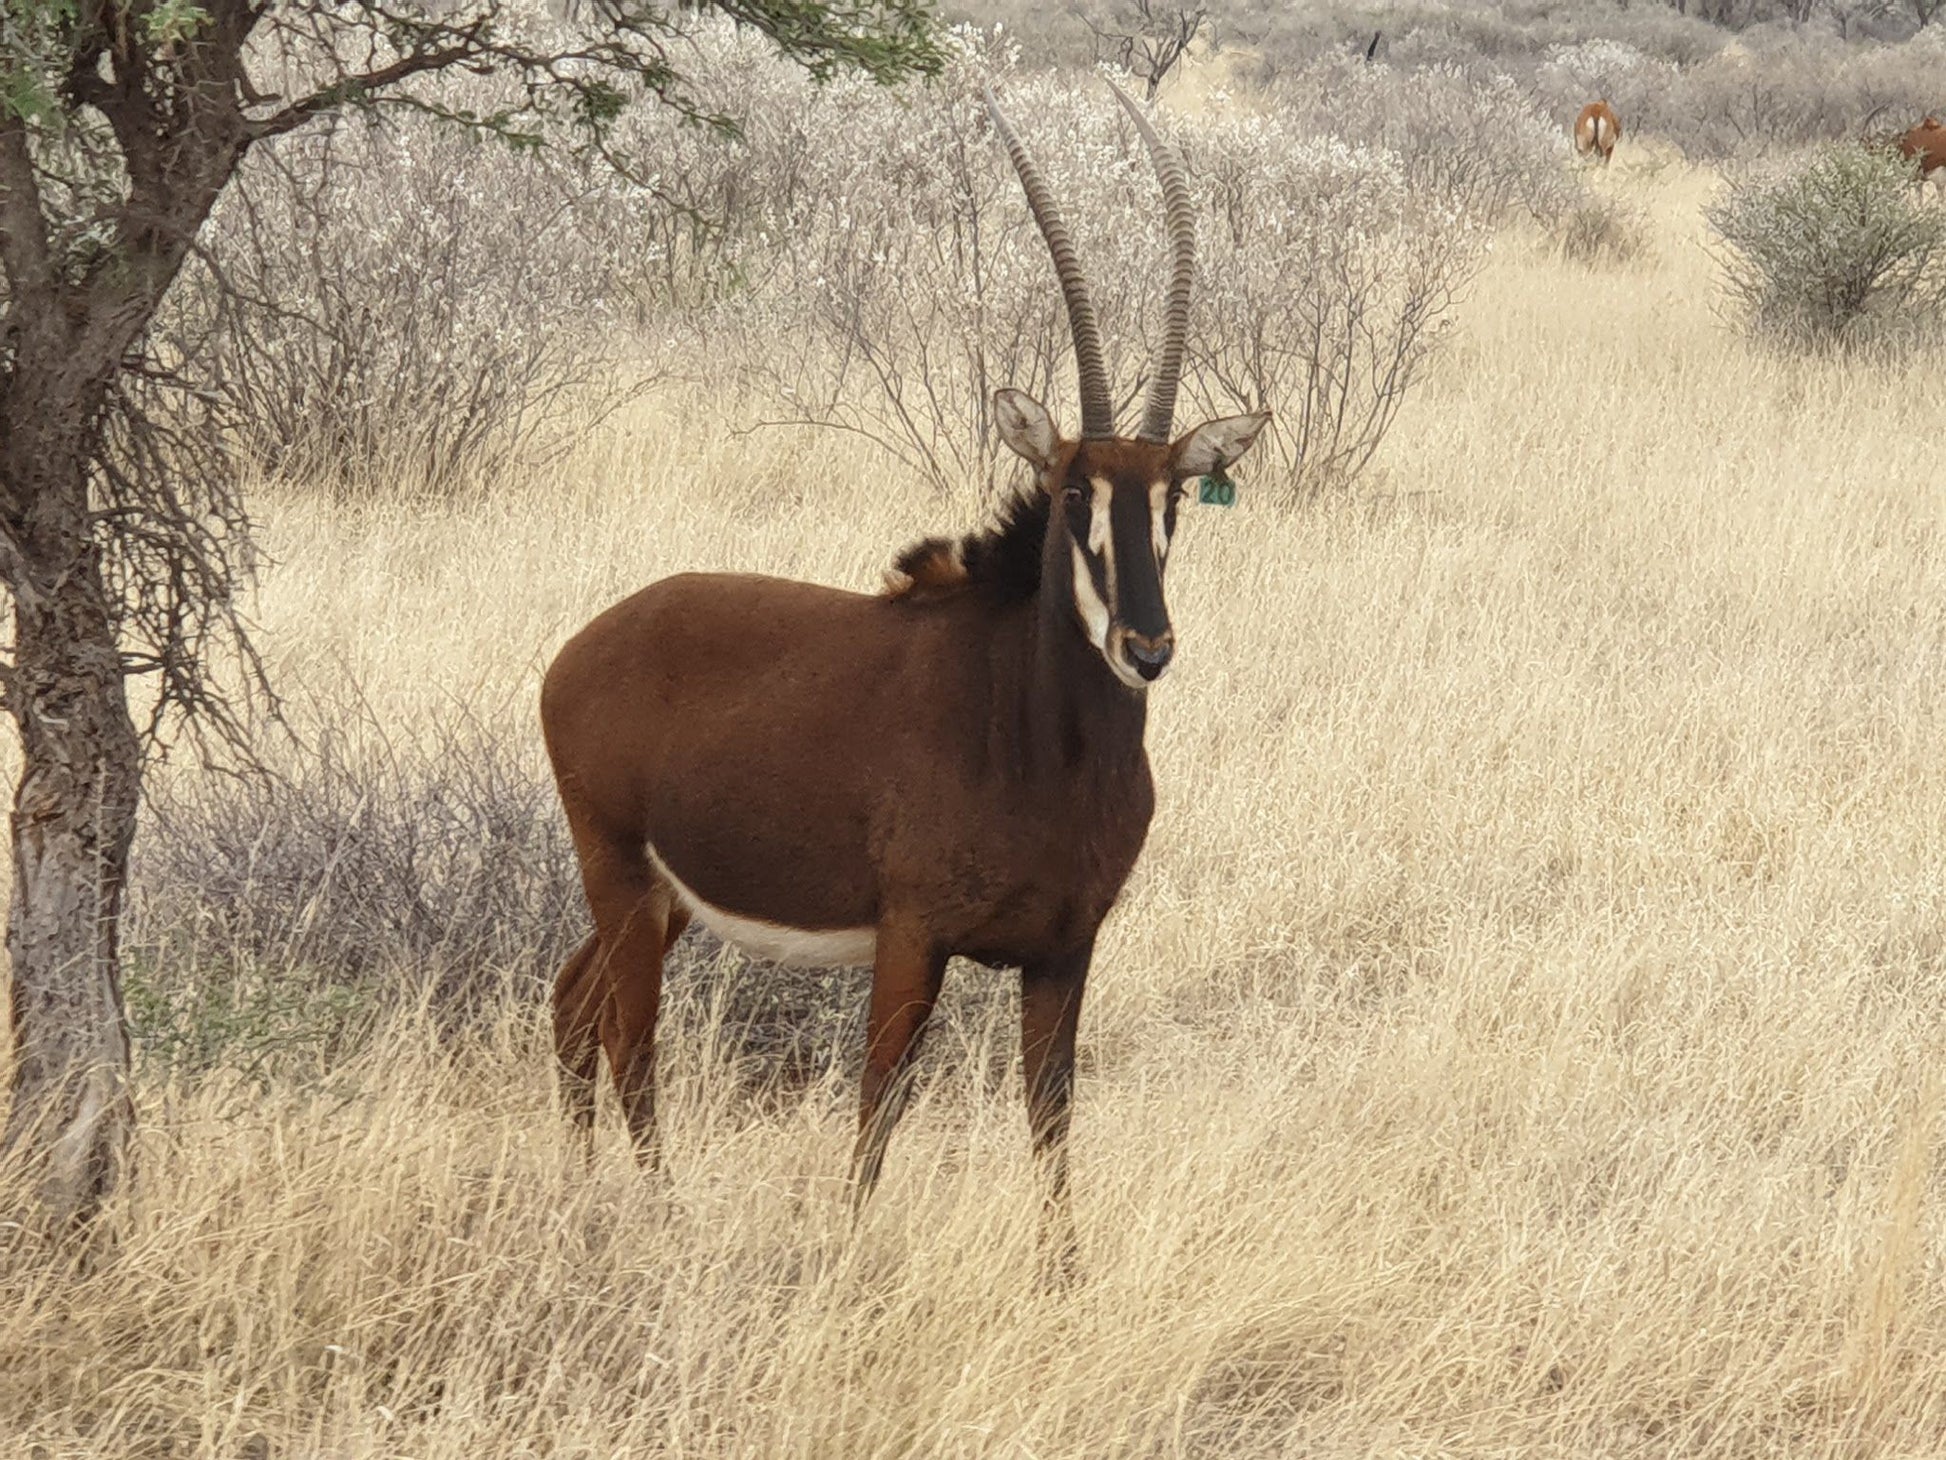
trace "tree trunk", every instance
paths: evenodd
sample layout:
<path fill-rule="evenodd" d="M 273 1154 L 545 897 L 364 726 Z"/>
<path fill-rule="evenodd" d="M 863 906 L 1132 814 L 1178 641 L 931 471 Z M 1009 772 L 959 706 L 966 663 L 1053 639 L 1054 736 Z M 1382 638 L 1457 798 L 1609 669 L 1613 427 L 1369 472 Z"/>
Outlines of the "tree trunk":
<path fill-rule="evenodd" d="M 50 1234 L 91 1219 L 123 1173 L 133 1122 L 127 1083 L 131 1055 L 119 984 L 119 919 L 142 774 L 142 746 L 128 711 L 119 641 L 121 598 L 107 577 L 90 499 L 108 394 L 251 139 L 241 113 L 242 52 L 262 7 L 210 0 L 190 47 L 147 50 L 130 40 L 141 28 L 103 22 L 86 6 L 70 40 L 80 46 L 67 85 L 107 119 L 127 172 L 127 198 L 102 216 L 113 241 L 91 259 L 67 251 L 42 199 L 42 181 L 22 118 L 0 105 L 0 264 L 7 296 L 0 322 L 0 580 L 14 600 L 14 655 L 5 675 L 5 704 L 18 725 L 23 760 L 12 816 L 13 885 L 7 932 L 15 1061 L 11 1104 L 0 1147 L 23 1162 L 41 1197 L 40 1220 Z"/>
<path fill-rule="evenodd" d="M 42 1199 L 42 1219 L 49 1232 L 69 1230 L 92 1217 L 124 1171 L 133 1115 L 127 1088 L 129 1045 L 119 989 L 118 922 L 139 793 L 142 748 L 127 707 L 112 599 L 88 519 L 85 459 L 64 436 L 82 434 L 71 427 L 15 432 L 0 467 L 9 488 L 34 505 L 28 526 L 9 546 L 15 622 L 14 654 L 5 701 L 19 728 L 23 762 L 12 815 L 13 885 L 7 933 L 12 979 L 10 1008 L 15 1047 L 12 1102 L 3 1140 L 8 1153 L 23 1156 Z"/>

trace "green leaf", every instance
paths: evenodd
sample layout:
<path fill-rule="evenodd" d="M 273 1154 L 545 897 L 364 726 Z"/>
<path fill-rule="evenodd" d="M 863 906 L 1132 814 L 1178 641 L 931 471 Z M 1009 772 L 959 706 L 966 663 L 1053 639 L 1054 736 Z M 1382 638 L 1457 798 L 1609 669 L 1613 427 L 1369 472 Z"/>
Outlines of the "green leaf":
<path fill-rule="evenodd" d="M 145 39 L 157 48 L 165 48 L 190 39 L 212 19 L 209 12 L 190 0 L 161 0 L 139 18 L 139 27 Z"/>

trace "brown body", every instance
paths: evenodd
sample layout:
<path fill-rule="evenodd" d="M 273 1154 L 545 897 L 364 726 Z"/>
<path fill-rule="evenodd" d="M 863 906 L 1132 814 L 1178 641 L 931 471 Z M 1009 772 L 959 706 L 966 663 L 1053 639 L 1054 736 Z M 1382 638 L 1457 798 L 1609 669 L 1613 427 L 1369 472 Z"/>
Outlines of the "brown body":
<path fill-rule="evenodd" d="M 1142 849 L 1155 803 L 1144 743 L 1147 688 L 1164 674 L 1174 648 L 1162 576 L 1188 482 L 1237 460 L 1269 419 L 1263 412 L 1222 419 L 1169 439 L 1193 276 L 1194 214 L 1186 170 L 1124 96 L 1161 179 L 1173 250 L 1163 340 L 1138 436 L 1120 437 L 1087 283 L 1045 183 L 989 96 L 989 107 L 1050 250 L 1069 313 L 1081 386 L 1082 438 L 1064 439 L 1043 406 L 1013 389 L 995 393 L 999 436 L 1034 469 L 1034 482 L 987 532 L 909 547 L 882 597 L 750 575 L 696 574 L 665 579 L 604 612 L 561 649 L 542 686 L 543 729 L 596 927 L 555 983 L 555 1038 L 574 1121 L 592 1129 L 594 1074 L 604 1051 L 639 1151 L 654 1159 L 654 1045 L 665 952 L 693 916 L 761 956 L 815 964 L 870 962 L 873 972 L 854 1170 L 861 1199 L 877 1179 L 912 1057 L 952 956 L 1020 969 L 1023 1065 L 1032 1139 L 1048 1176 L 1048 1225 L 1064 1270 L 1074 1249 L 1065 1153 L 1079 1012 L 1096 936 Z"/>
<path fill-rule="evenodd" d="M 1596 155 L 1604 166 L 1610 161 L 1615 146 L 1621 134 L 1621 127 L 1615 112 L 1605 99 L 1585 105 L 1578 115 L 1573 128 L 1573 137 L 1576 150 L 1581 155 Z"/>
<path fill-rule="evenodd" d="M 597 928 L 556 981 L 555 1037 L 577 1123 L 591 1126 L 597 1051 L 605 1051 L 637 1143 L 654 1153 L 654 1042 L 665 952 L 693 915 L 756 951 L 807 962 L 871 961 L 873 974 L 855 1170 L 863 1193 L 876 1181 L 911 1059 L 952 955 L 1021 969 L 1022 1049 L 1031 1131 L 1051 1174 L 1049 1202 L 1064 1260 L 1072 1248 L 1065 1156 L 1079 1010 L 1096 934 L 1142 849 L 1155 802 L 1144 742 L 1147 683 L 1161 675 L 1173 643 L 1160 588 L 1184 480 L 1234 461 L 1267 419 L 1255 415 L 1206 424 L 1179 442 L 1061 441 L 1036 406 L 1000 405 L 1040 479 L 996 528 L 956 544 L 930 539 L 903 554 L 892 593 L 876 597 L 753 575 L 693 574 L 663 580 L 601 614 L 562 649 L 543 681 L 543 729 Z"/>
<path fill-rule="evenodd" d="M 1896 144 L 1900 156 L 1918 164 L 1920 181 L 1946 181 L 1946 136 L 1946 128 L 1937 117 L 1929 115 L 1919 124 L 1898 137 Z"/>
<path fill-rule="evenodd" d="M 1067 624 L 1043 625 L 1039 599 L 997 608 L 971 589 L 932 601 L 867 596 L 805 583 L 751 576 L 683 575 L 653 585 L 601 615 L 566 646 L 547 676 L 542 705 L 548 745 L 580 851 L 637 884 L 656 878 L 648 853 L 704 902 L 738 916 L 808 933 L 871 929 L 879 939 L 1016 967 L 1082 946 L 1112 905 L 1141 848 L 1153 803 L 1143 742 L 1144 697 L 1121 686 Z M 735 766 L 735 802 L 724 804 L 723 765 Z"/>
<path fill-rule="evenodd" d="M 865 1190 L 876 1178 L 912 1057 L 952 954 L 1022 969 L 1022 1048 L 1034 1130 L 1042 1146 L 1064 1138 L 1080 1000 L 1095 935 L 1142 848 L 1154 802 L 1143 740 L 1145 704 L 1057 614 L 1058 593 L 1000 605 L 983 586 L 929 601 L 876 598 L 770 578 L 691 575 L 662 581 L 605 613 L 566 646 L 548 674 L 542 701 L 547 741 L 582 866 L 597 935 L 565 969 L 557 988 L 557 1050 L 581 1087 L 591 1092 L 596 1028 L 638 1141 L 653 1141 L 653 1046 L 664 953 L 700 900 L 719 912 L 785 931 L 769 953 L 842 963 L 868 952 L 873 968 L 856 1169 Z M 869 929 L 869 948 L 847 953 L 844 942 Z"/>

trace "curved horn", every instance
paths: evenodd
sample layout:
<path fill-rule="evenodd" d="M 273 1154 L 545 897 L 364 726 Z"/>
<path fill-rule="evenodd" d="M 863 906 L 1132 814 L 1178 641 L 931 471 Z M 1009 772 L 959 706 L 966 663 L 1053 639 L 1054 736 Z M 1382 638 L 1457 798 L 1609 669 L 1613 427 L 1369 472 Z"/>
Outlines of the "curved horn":
<path fill-rule="evenodd" d="M 1041 174 L 998 106 L 990 88 L 983 88 L 983 96 L 995 127 L 1022 182 L 1031 211 L 1052 255 L 1070 322 L 1078 370 L 1083 439 L 1103 439 L 1115 436 L 1115 417 L 1097 317 L 1070 237 Z"/>
<path fill-rule="evenodd" d="M 1177 150 L 1162 141 L 1134 102 L 1110 80 L 1110 88 L 1129 115 L 1147 147 L 1162 188 L 1173 262 L 1168 285 L 1163 339 L 1146 403 L 1139 439 L 1152 442 L 1167 442 L 1170 438 L 1177 389 L 1185 351 L 1189 311 L 1195 267 L 1195 215 L 1186 170 Z"/>

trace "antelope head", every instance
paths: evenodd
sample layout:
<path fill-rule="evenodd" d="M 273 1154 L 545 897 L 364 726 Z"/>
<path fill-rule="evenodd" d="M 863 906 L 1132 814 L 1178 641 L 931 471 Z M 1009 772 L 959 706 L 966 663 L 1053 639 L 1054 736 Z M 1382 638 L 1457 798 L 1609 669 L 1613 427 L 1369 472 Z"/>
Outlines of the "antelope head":
<path fill-rule="evenodd" d="M 1146 144 L 1161 185 L 1172 255 L 1163 338 L 1138 432 L 1133 438 L 1118 435 L 1097 317 L 1072 242 L 1043 177 L 990 94 L 985 97 L 996 129 L 1022 182 L 1031 210 L 1053 258 L 1074 340 L 1082 418 L 1079 439 L 1065 439 L 1044 405 L 1011 387 L 995 393 L 995 412 L 1000 438 L 1033 468 L 1039 488 L 1051 501 L 1043 559 L 1042 586 L 1071 603 L 1075 624 L 1121 682 L 1137 691 L 1160 678 L 1172 658 L 1175 640 L 1164 596 L 1164 576 L 1180 503 L 1193 479 L 1219 471 L 1242 456 L 1271 417 L 1266 411 L 1212 420 L 1172 439 L 1175 400 L 1184 357 L 1195 252 L 1194 212 L 1187 175 L 1179 154 L 1161 140 L 1131 100 L 1110 84 Z"/>

